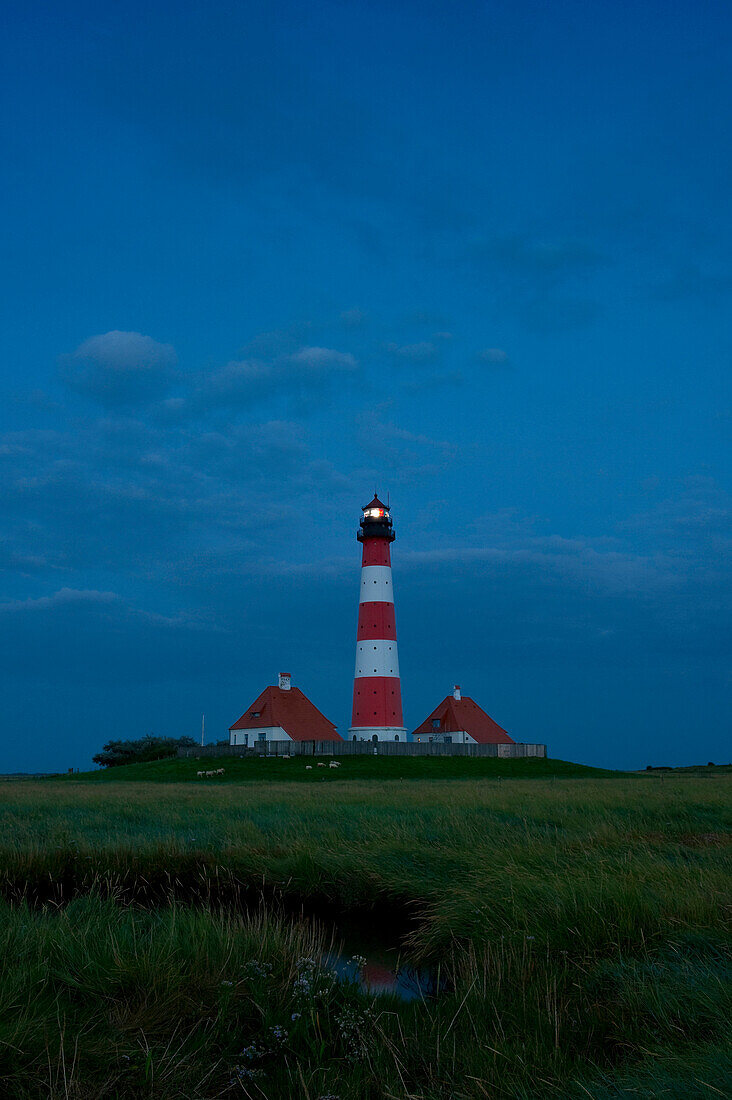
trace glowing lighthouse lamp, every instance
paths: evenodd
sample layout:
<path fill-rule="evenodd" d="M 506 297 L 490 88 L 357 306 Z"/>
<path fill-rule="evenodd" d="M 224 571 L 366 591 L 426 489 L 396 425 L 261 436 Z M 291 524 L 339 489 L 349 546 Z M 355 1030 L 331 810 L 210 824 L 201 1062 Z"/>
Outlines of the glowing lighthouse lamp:
<path fill-rule="evenodd" d="M 390 545 L 395 539 L 389 508 L 376 497 L 364 508 L 357 537 L 363 548 L 353 701 L 352 724 L 349 732 L 353 740 L 406 741 L 406 729 L 403 724 L 390 553 Z"/>

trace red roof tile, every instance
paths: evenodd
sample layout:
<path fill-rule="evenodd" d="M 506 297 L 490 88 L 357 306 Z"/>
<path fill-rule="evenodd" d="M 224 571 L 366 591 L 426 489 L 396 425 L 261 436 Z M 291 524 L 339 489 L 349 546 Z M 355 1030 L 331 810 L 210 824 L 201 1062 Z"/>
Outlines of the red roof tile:
<path fill-rule="evenodd" d="M 268 686 L 235 724 L 229 730 L 239 730 L 256 729 L 281 726 L 293 741 L 317 740 L 344 740 L 337 732 L 334 724 L 328 720 L 298 688 L 283 689 L 273 686 Z"/>
<path fill-rule="evenodd" d="M 455 699 L 453 695 L 448 695 L 413 733 L 412 737 L 464 731 L 478 743 L 488 744 L 493 743 L 514 744 L 513 739 L 470 698 Z M 432 721 L 439 718 L 440 725 L 438 730 L 433 729 Z"/>

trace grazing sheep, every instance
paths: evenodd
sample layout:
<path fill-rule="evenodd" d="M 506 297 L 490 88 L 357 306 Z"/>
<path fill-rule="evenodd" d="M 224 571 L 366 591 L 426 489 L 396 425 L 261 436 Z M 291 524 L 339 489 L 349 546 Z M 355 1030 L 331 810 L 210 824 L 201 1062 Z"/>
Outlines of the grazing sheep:
<path fill-rule="evenodd" d="M 214 771 L 206 771 L 205 774 L 206 777 L 211 777 L 215 774 Z"/>
<path fill-rule="evenodd" d="M 306 770 L 312 770 L 312 766 L 310 765 L 306 765 Z"/>
<path fill-rule="evenodd" d="M 204 776 L 204 772 L 202 771 L 197 771 L 197 777 L 200 778 Z"/>
<path fill-rule="evenodd" d="M 224 773 L 224 768 L 218 768 L 216 772 L 217 775 L 223 775 Z"/>
<path fill-rule="evenodd" d="M 332 762 L 329 764 L 329 768 L 336 768 L 340 765 L 336 764 L 338 763 Z"/>

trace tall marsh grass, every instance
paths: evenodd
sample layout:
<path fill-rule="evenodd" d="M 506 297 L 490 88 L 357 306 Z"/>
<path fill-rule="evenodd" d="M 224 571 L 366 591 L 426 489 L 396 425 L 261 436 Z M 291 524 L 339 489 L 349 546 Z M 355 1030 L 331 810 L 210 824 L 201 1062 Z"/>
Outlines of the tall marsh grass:
<path fill-rule="evenodd" d="M 3 787 L 0 815 L 0 1096 L 31 1098 L 149 1097 L 202 1099 L 223 1096 L 430 1100 L 502 1098 L 661 1096 L 680 1099 L 726 1095 L 730 1081 L 725 1041 L 729 1016 L 730 780 L 657 779 L 329 783 L 326 800 L 318 787 L 291 784 L 249 785 L 18 783 Z M 315 911 L 371 913 L 386 942 L 403 933 L 412 956 L 439 962 L 449 993 L 414 1005 L 365 996 L 354 986 L 335 983 L 320 964 L 328 931 L 260 906 L 260 895 L 292 909 L 301 901 Z"/>

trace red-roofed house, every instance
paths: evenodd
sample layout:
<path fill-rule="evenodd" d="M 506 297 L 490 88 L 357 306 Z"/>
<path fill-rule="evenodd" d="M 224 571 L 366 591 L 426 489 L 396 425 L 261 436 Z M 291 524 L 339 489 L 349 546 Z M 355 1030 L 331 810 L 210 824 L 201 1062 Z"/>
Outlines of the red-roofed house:
<path fill-rule="evenodd" d="M 291 686 L 290 673 L 280 673 L 278 686 L 268 686 L 230 729 L 230 744 L 251 747 L 263 742 L 278 741 L 343 740 L 333 723 L 329 721 L 299 689 Z"/>
<path fill-rule="evenodd" d="M 455 685 L 452 695 L 447 696 L 412 734 L 412 740 L 416 742 L 429 742 L 479 744 L 514 744 L 513 739 L 471 699 L 462 697 L 459 685 Z"/>

